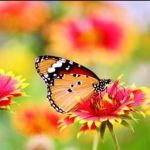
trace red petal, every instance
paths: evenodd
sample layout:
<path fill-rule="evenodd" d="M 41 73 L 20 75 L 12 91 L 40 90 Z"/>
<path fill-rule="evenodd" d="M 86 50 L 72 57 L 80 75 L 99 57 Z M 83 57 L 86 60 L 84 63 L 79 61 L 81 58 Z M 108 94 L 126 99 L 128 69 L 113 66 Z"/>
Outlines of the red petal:
<path fill-rule="evenodd" d="M 68 125 L 72 124 L 73 122 L 74 124 L 75 117 L 70 118 L 68 115 L 64 120 L 64 122 Z"/>
<path fill-rule="evenodd" d="M 7 100 L 4 100 L 0 101 L 0 107 L 7 106 L 9 106 L 11 102 L 11 99 Z"/>
<path fill-rule="evenodd" d="M 16 93 L 12 94 L 13 96 L 17 97 L 22 96 L 22 93 Z"/>
<path fill-rule="evenodd" d="M 97 127 L 94 122 L 91 127 L 92 130 L 96 130 L 97 128 Z"/>
<path fill-rule="evenodd" d="M 134 104 L 131 106 L 138 106 L 142 104 L 146 98 L 146 96 L 144 92 L 142 90 L 138 89 L 139 90 L 135 90 L 133 91 L 134 97 Z"/>
<path fill-rule="evenodd" d="M 115 81 L 112 86 L 108 88 L 109 97 L 113 97 L 113 96 L 116 92 L 118 89 L 119 81 Z"/>
<path fill-rule="evenodd" d="M 86 122 L 80 129 L 80 131 L 85 131 L 89 129 L 89 128 Z"/>

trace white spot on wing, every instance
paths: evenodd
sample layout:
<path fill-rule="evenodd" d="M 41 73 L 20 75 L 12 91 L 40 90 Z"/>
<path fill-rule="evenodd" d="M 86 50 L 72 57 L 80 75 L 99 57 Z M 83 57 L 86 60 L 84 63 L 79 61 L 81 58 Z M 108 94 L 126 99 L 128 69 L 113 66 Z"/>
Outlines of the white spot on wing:
<path fill-rule="evenodd" d="M 62 65 L 62 63 L 63 62 L 60 61 L 56 62 L 54 65 L 53 63 L 53 68 L 57 67 L 61 67 Z"/>
<path fill-rule="evenodd" d="M 48 78 L 48 74 L 45 74 L 44 77 L 47 78 Z"/>
<path fill-rule="evenodd" d="M 69 68 L 66 68 L 66 70 L 69 70 Z"/>
<path fill-rule="evenodd" d="M 63 63 L 67 62 L 66 61 L 66 60 L 62 58 L 60 61 Z"/>
<path fill-rule="evenodd" d="M 58 68 L 62 66 L 63 65 L 61 64 L 66 62 L 66 60 L 62 59 L 53 64 L 51 68 L 48 69 L 48 72 L 51 73 L 55 72 L 56 70 L 56 68 Z"/>
<path fill-rule="evenodd" d="M 56 75 L 58 74 L 53 74 L 54 77 L 58 76 Z"/>
<path fill-rule="evenodd" d="M 69 62 L 72 66 L 73 62 L 73 61 L 69 61 Z"/>
<path fill-rule="evenodd" d="M 39 60 L 39 59 L 37 59 L 36 61 L 38 64 Z"/>
<path fill-rule="evenodd" d="M 55 68 L 51 67 L 53 68 L 48 68 L 48 72 L 50 73 L 55 72 Z"/>

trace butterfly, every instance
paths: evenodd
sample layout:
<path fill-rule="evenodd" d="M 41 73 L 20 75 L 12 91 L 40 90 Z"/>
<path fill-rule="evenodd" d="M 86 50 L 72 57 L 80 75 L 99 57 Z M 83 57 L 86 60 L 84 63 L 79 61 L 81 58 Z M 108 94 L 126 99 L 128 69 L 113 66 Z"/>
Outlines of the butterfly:
<path fill-rule="evenodd" d="M 105 90 L 106 89 L 106 85 L 110 83 L 112 79 L 100 79 L 97 75 L 87 68 L 75 62 L 60 57 L 45 55 L 41 56 L 40 56 L 36 59 L 35 66 L 35 67 L 38 73 L 45 82 L 47 86 L 47 98 L 48 98 L 51 105 L 56 111 L 62 113 L 69 112 L 73 111 L 77 107 L 79 103 L 78 99 L 85 99 L 95 93 L 98 93 Z"/>

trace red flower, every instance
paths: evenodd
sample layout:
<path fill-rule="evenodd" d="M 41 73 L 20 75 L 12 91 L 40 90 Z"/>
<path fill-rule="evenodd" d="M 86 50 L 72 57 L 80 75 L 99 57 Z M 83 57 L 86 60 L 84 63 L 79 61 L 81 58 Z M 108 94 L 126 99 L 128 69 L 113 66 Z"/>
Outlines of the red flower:
<path fill-rule="evenodd" d="M 79 121 L 82 125 L 80 131 L 85 131 L 91 129 L 95 129 L 99 128 L 101 124 L 107 121 L 111 122 L 113 125 L 113 121 L 121 123 L 124 123 L 127 118 L 132 118 L 131 116 L 131 112 L 141 112 L 137 110 L 136 111 L 135 106 L 140 106 L 143 104 L 147 97 L 146 93 L 141 89 L 134 89 L 130 87 L 122 87 L 119 82 L 120 81 L 115 81 L 113 84 L 108 87 L 105 91 L 98 94 L 95 94 L 90 97 L 86 99 L 82 99 L 80 102 L 79 106 L 74 112 L 67 114 L 67 117 L 63 119 L 61 126 L 62 125 L 63 126 L 71 124 L 77 121 Z"/>
<path fill-rule="evenodd" d="M 0 27 L 2 30 L 17 31 L 35 31 L 37 30 L 44 24 L 48 17 L 48 7 L 47 7 L 45 2 L 23 1 L 11 1 L 7 2 L 2 1 L 4 2 L 0 2 Z M 36 17 L 37 16 L 39 17 Z"/>
<path fill-rule="evenodd" d="M 24 80 L 20 79 L 20 77 L 13 77 L 15 76 L 11 73 L 7 74 L 5 74 L 1 72 L 0 73 L 0 108 L 5 108 L 9 106 L 10 106 L 10 105 L 12 102 L 14 97 L 22 96 L 24 94 L 20 91 L 28 84 L 23 83 Z"/>
<path fill-rule="evenodd" d="M 59 132 L 59 124 L 58 122 L 62 116 L 55 111 L 51 109 L 50 110 L 49 103 L 46 104 L 48 105 L 42 104 L 35 104 L 31 103 L 33 104 L 27 104 L 17 109 L 17 114 L 14 116 L 13 117 L 12 115 L 14 124 L 17 130 L 24 134 L 28 136 L 32 136 L 42 134 L 50 135 L 51 136 L 58 139 L 62 137 L 67 139 L 68 138 L 70 137 L 70 131 L 69 129 L 64 131 L 65 132 Z"/>
<path fill-rule="evenodd" d="M 108 20 L 101 18 L 91 16 L 91 17 L 84 19 L 71 20 L 65 23 L 67 32 L 66 34 L 68 39 L 70 39 L 72 44 L 75 48 L 75 50 L 80 50 L 91 49 L 91 47 L 96 47 L 97 49 L 102 48 L 109 51 L 110 50 L 117 50 L 120 45 L 121 42 L 123 37 L 123 31 L 121 27 L 121 26 L 110 20 Z"/>
<path fill-rule="evenodd" d="M 52 53 L 56 55 L 61 55 L 70 58 L 70 53 L 72 54 L 71 57 L 76 61 L 82 61 L 84 65 L 86 63 L 91 61 L 95 62 L 96 61 L 100 61 L 104 63 L 112 63 L 117 61 L 121 61 L 126 55 L 127 58 L 129 53 L 135 45 L 135 28 L 125 14 L 119 6 L 112 6 L 102 3 L 93 2 L 92 6 L 90 2 L 82 2 L 78 4 L 76 9 L 75 4 L 73 8 L 69 6 L 64 4 L 63 7 L 66 12 L 58 19 L 53 21 L 47 26 L 46 26 L 44 31 L 45 37 L 50 43 L 47 49 L 47 53 Z M 69 4 L 73 4 L 71 1 Z M 62 34 L 63 38 L 60 36 Z M 83 56 L 81 60 L 80 57 Z M 80 6 L 81 3 L 81 8 Z"/>

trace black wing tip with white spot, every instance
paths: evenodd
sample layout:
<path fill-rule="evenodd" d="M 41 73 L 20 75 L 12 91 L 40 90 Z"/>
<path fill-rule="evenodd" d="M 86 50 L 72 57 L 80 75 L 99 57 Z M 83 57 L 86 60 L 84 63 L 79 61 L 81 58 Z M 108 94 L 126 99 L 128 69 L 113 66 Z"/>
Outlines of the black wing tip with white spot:
<path fill-rule="evenodd" d="M 41 72 L 40 74 L 39 65 L 43 60 L 52 58 L 55 59 L 62 59 L 59 57 L 51 56 L 47 55 L 43 55 L 38 57 L 37 57 L 35 61 L 35 67 L 38 73 L 45 82 L 47 85 L 48 92 L 47 93 L 47 97 L 49 101 L 51 106 L 58 112 L 61 113 L 65 113 L 65 111 L 63 109 L 59 108 L 55 102 L 51 97 L 51 92 L 50 87 L 54 85 L 54 80 L 53 78 L 55 78 L 55 74 L 57 73 L 52 73 L 53 79 L 52 76 L 51 78 L 48 74 L 48 77 L 45 77 Z M 61 74 L 60 73 L 58 77 L 56 74 L 56 78 L 61 78 L 64 76 Z"/>
<path fill-rule="evenodd" d="M 37 60 L 39 64 L 42 60 L 47 59 L 54 59 L 58 60 L 62 59 L 66 61 L 69 65 L 75 65 L 86 70 L 86 71 L 90 72 L 91 75 L 98 80 L 100 80 L 100 78 L 93 72 L 89 69 L 82 65 L 81 65 L 74 61 L 66 59 L 66 58 L 56 56 L 46 55 L 41 55 L 37 57 L 36 62 Z M 69 67 L 68 70 L 70 69 Z"/>

